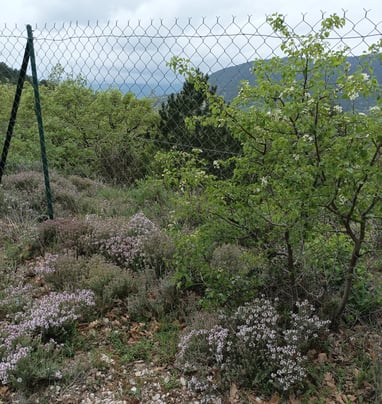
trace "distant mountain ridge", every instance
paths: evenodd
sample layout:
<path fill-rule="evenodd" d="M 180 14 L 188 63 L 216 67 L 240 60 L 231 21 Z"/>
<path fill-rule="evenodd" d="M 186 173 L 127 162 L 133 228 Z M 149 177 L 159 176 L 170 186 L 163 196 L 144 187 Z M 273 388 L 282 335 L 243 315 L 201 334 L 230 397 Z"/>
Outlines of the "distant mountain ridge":
<path fill-rule="evenodd" d="M 6 63 L 2 62 L 0 62 L 0 83 L 2 83 L 17 84 L 19 75 L 19 70 L 9 67 Z M 31 81 L 31 77 L 27 75 L 26 74 L 26 79 L 27 81 Z"/>
<path fill-rule="evenodd" d="M 254 62 L 249 62 L 225 68 L 210 74 L 209 81 L 213 86 L 217 86 L 217 94 L 224 96 L 226 102 L 230 102 L 237 96 L 241 81 L 247 81 L 251 84 L 254 85 L 256 81 L 255 75 L 253 73 L 253 66 Z M 380 85 L 382 85 L 382 62 L 376 58 L 372 60 L 371 65 L 374 71 L 376 78 Z M 361 56 L 351 56 L 346 59 L 351 65 L 350 71 L 351 73 L 355 71 L 358 65 L 362 65 Z M 376 99 L 371 98 L 367 100 L 358 100 L 357 109 L 362 110 L 368 109 L 370 106 L 375 105 Z M 344 100 L 343 106 L 346 110 L 350 104 Z"/>
<path fill-rule="evenodd" d="M 210 74 L 209 79 L 210 84 L 217 87 L 217 94 L 224 96 L 226 102 L 230 102 L 237 96 L 241 81 L 248 81 L 250 84 L 255 85 L 256 79 L 253 73 L 253 62 L 247 62 L 242 64 L 225 68 Z M 182 87 L 181 81 L 171 84 L 167 83 L 163 85 L 159 83 L 138 83 L 134 82 L 112 83 L 93 82 L 88 85 L 96 91 L 103 91 L 109 88 L 116 88 L 123 93 L 130 92 L 135 93 L 138 98 L 147 97 L 154 99 L 157 107 L 163 102 L 165 102 L 170 93 L 178 93 Z M 0 62 L 0 83 L 16 84 L 18 80 L 19 70 L 8 67 L 5 62 Z M 360 111 L 366 111 L 377 102 L 376 97 L 371 97 L 367 99 L 358 98 L 356 101 L 356 109 Z M 371 63 L 375 77 L 382 88 L 382 60 L 374 58 Z M 361 59 L 366 56 L 350 56 L 347 59 L 351 66 L 350 72 L 354 72 L 359 64 L 363 65 Z M 346 111 L 351 107 L 350 101 L 344 100 L 340 103 Z M 32 82 L 31 77 L 27 75 L 26 80 Z M 42 84 L 47 80 L 42 80 Z"/>

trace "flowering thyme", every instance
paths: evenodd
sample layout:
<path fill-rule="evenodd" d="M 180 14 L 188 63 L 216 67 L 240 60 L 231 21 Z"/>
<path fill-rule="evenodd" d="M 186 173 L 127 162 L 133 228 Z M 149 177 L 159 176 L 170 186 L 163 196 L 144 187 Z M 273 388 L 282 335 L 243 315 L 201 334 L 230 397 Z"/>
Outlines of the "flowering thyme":
<path fill-rule="evenodd" d="M 93 292 L 89 290 L 79 290 L 72 293 L 65 292 L 59 293 L 51 293 L 39 299 L 32 301 L 29 307 L 25 307 L 25 311 L 16 313 L 5 321 L 0 321 L 0 352 L 1 356 L 0 367 L 0 381 L 5 385 L 8 381 L 9 373 L 13 371 L 17 366 L 18 361 L 30 354 L 31 346 L 22 346 L 22 342 L 30 341 L 34 338 L 40 337 L 45 333 L 52 330 L 62 328 L 78 319 L 81 315 L 82 308 L 94 306 L 95 302 Z M 54 346 L 59 347 L 55 343 Z"/>
<path fill-rule="evenodd" d="M 261 297 L 250 304 L 239 307 L 233 315 L 221 317 L 222 325 L 216 325 L 209 329 L 192 329 L 182 336 L 179 346 L 178 361 L 185 369 L 199 371 L 204 367 L 204 371 L 211 372 L 216 368 L 228 375 L 230 382 L 237 382 L 236 377 L 245 378 L 253 380 L 254 375 L 260 375 L 261 382 L 270 382 L 278 388 L 285 391 L 303 381 L 306 375 L 305 363 L 306 359 L 303 354 L 309 341 L 327 328 L 329 322 L 321 320 L 314 313 L 314 308 L 306 301 L 297 303 L 297 313 L 289 313 L 289 324 L 288 328 L 281 321 L 274 302 Z"/>

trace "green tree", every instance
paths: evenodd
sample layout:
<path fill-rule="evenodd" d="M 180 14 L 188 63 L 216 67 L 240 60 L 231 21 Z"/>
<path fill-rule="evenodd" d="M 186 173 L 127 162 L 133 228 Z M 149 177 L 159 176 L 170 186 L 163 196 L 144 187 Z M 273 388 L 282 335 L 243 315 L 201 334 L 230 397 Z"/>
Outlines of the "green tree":
<path fill-rule="evenodd" d="M 98 137 L 95 147 L 97 159 L 96 167 L 97 173 L 107 180 L 119 184 L 129 184 L 149 174 L 154 155 L 157 150 L 152 140 L 157 130 L 159 117 L 153 108 L 153 102 L 149 99 L 137 99 L 131 92 L 123 95 L 117 90 L 109 90 L 97 94 L 93 107 L 91 119 L 98 124 L 94 131 Z"/>
<path fill-rule="evenodd" d="M 209 196 L 208 212 L 242 232 L 242 239 L 249 236 L 257 253 L 267 257 L 268 265 L 278 277 L 274 287 L 293 303 L 300 297 L 314 297 L 319 305 L 327 287 L 337 305 L 332 312 L 333 328 L 338 325 L 350 296 L 354 280 L 371 237 L 373 220 L 381 214 L 381 158 L 382 138 L 380 127 L 382 116 L 379 106 L 372 108 L 369 114 L 360 114 L 354 109 L 349 112 L 342 112 L 340 100 L 345 99 L 353 102 L 360 96 L 366 98 L 379 92 L 378 84 L 367 66 L 361 66 L 351 75 L 346 60 L 347 49 L 333 50 L 326 40 L 332 31 L 344 27 L 345 20 L 334 15 L 324 20 L 318 32 L 300 36 L 291 30 L 281 15 L 275 14 L 267 19 L 275 32 L 284 38 L 281 48 L 287 57 L 276 57 L 269 61 L 256 61 L 254 69 L 257 80 L 255 87 L 244 83 L 238 97 L 227 107 L 221 98 L 209 92 L 205 82 L 196 70 L 188 67 L 188 62 L 178 58 L 173 58 L 172 65 L 192 82 L 198 91 L 204 91 L 209 100 L 211 115 L 204 119 L 204 124 L 226 125 L 243 146 L 243 155 L 236 158 L 236 169 L 232 178 L 222 181 L 211 181 L 206 190 Z M 325 276 L 330 282 L 322 281 Z M 307 285 L 313 279 L 315 283 Z"/>
<path fill-rule="evenodd" d="M 50 143 L 50 159 L 53 166 L 63 172 L 91 176 L 99 176 L 108 181 L 120 184 L 129 184 L 142 177 L 148 172 L 153 150 L 152 133 L 157 129 L 158 115 L 154 110 L 151 101 L 147 99 L 139 100 L 131 93 L 123 95 L 120 91 L 113 89 L 97 92 L 86 86 L 86 82 L 81 77 L 62 80 L 64 72 L 60 66 L 56 66 L 49 79 L 50 85 L 42 87 L 42 101 L 44 108 L 44 118 L 47 138 Z"/>
<path fill-rule="evenodd" d="M 40 152 L 40 148 L 38 136 L 38 131 L 34 106 L 33 86 L 27 81 L 25 82 L 20 105 L 16 119 L 16 123 L 8 154 L 6 165 L 6 170 L 10 170 L 27 169 L 34 165 L 33 163 L 37 161 L 41 161 Z M 2 100 L 0 108 L 0 128 L 3 135 L 2 139 L 5 139 L 5 134 L 7 130 L 8 126 L 17 85 L 8 83 L 6 84 L 0 84 L 0 92 Z"/>
<path fill-rule="evenodd" d="M 94 163 L 96 156 L 94 148 L 97 138 L 93 130 L 94 124 L 91 117 L 92 108 L 96 95 L 92 89 L 87 87 L 83 79 L 79 77 L 75 79 L 56 80 L 53 85 L 41 86 L 41 100 L 43 111 L 42 110 L 46 135 L 46 139 L 49 145 L 47 148 L 50 165 L 62 172 L 83 175 L 91 176 L 94 171 Z"/>
<path fill-rule="evenodd" d="M 193 149 L 200 149 L 202 153 L 201 157 L 209 162 L 209 170 L 213 169 L 213 163 L 217 160 L 224 160 L 238 154 L 241 150 L 240 143 L 234 138 L 226 125 L 217 126 L 208 124 L 206 126 L 199 121 L 194 121 L 192 125 L 187 118 L 193 117 L 201 117 L 211 115 L 208 95 L 201 89 L 197 88 L 192 80 L 185 79 L 182 90 L 177 94 L 171 94 L 165 103 L 162 103 L 159 113 L 160 117 L 159 130 L 159 137 L 160 147 L 165 150 L 169 150 L 173 148 L 183 151 L 189 152 Z M 211 87 L 208 82 L 208 75 L 205 75 L 197 69 L 196 71 L 208 92 L 211 96 L 216 94 L 216 87 Z"/>

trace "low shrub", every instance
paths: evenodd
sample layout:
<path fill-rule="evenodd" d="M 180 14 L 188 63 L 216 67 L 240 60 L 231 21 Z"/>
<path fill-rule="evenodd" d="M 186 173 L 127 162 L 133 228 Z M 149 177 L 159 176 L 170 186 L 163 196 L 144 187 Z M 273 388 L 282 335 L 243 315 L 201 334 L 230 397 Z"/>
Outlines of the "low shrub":
<path fill-rule="evenodd" d="M 140 180 L 135 183 L 134 187 L 130 188 L 127 195 L 128 199 L 127 204 L 130 215 L 142 210 L 147 215 L 155 219 L 155 222 L 162 226 L 166 226 L 169 221 L 170 212 L 174 209 L 176 197 L 175 192 L 165 186 L 161 179 L 149 178 L 145 180 Z"/>
<path fill-rule="evenodd" d="M 158 279 L 154 269 L 152 268 L 148 268 L 138 273 L 136 273 L 134 278 L 137 288 L 136 293 L 130 295 L 127 301 L 130 316 L 136 320 L 153 319 L 161 318 L 165 315 L 170 313 L 174 316 L 176 316 L 180 302 L 179 299 L 179 292 L 175 286 L 171 274 L 170 274 Z"/>
<path fill-rule="evenodd" d="M 76 188 L 77 192 L 79 192 L 89 197 L 95 196 L 100 188 L 102 187 L 102 184 L 93 180 L 88 178 L 75 175 L 69 175 L 68 179 Z"/>
<path fill-rule="evenodd" d="M 23 356 L 23 352 L 17 354 L 17 366 L 9 372 L 6 384 L 17 390 L 30 394 L 36 391 L 40 388 L 54 382 L 60 382 L 67 377 L 68 369 L 63 364 L 63 356 L 61 350 L 61 346 L 54 341 L 50 341 L 42 344 L 38 337 L 29 341 L 27 355 Z"/>
<path fill-rule="evenodd" d="M 29 263 L 29 268 L 32 273 L 39 277 L 43 278 L 51 290 L 58 292 L 63 291 L 73 291 L 79 288 L 84 288 L 85 282 L 88 276 L 88 271 L 87 260 L 83 257 L 76 258 L 75 256 L 68 254 L 62 255 L 46 253 L 44 256 L 38 257 Z"/>
<path fill-rule="evenodd" d="M 263 297 L 255 299 L 252 303 L 241 306 L 232 314 L 222 316 L 216 323 L 204 328 L 189 327 L 180 340 L 177 362 L 182 368 L 199 376 L 199 387 L 223 388 L 235 383 L 240 386 L 259 389 L 264 392 L 270 392 L 273 387 L 282 392 L 288 391 L 303 383 L 307 373 L 305 366 L 306 362 L 305 354 L 318 334 L 326 330 L 329 322 L 320 320 L 314 313 L 314 308 L 306 301 L 297 303 L 295 312 L 290 312 L 283 316 L 278 313 L 277 302 L 272 302 Z M 208 377 L 215 374 L 214 383 L 208 383 Z"/>
<path fill-rule="evenodd" d="M 224 244 L 215 248 L 210 259 L 208 271 L 202 276 L 206 287 L 205 296 L 203 300 L 207 305 L 237 307 L 254 298 L 260 285 L 260 279 L 255 274 L 253 268 L 256 264 L 248 251 L 236 244 Z"/>
<path fill-rule="evenodd" d="M 24 305 L 23 310 L 8 315 L 4 320 L 0 321 L 0 380 L 3 384 L 7 384 L 9 379 L 16 375 L 20 364 L 35 351 L 34 347 L 49 343 L 57 344 L 57 342 L 62 342 L 67 336 L 67 332 L 82 315 L 86 312 L 89 307 L 94 306 L 94 293 L 88 290 L 78 290 L 72 293 L 68 292 L 52 292 L 38 299 L 31 299 L 29 303 Z"/>
<path fill-rule="evenodd" d="M 82 239 L 89 231 L 87 223 L 83 220 L 78 218 L 58 218 L 51 220 L 47 220 L 39 224 L 38 227 L 39 240 L 44 249 L 59 246 L 60 249 L 69 249 L 76 250 L 78 254 L 83 252 L 81 247 L 83 247 Z"/>
<path fill-rule="evenodd" d="M 84 286 L 88 288 L 94 292 L 97 310 L 101 312 L 111 308 L 117 302 L 125 299 L 138 290 L 137 282 L 129 270 L 122 269 L 114 264 L 106 262 L 102 256 L 93 256 L 87 264 L 88 274 L 87 278 L 84 282 Z"/>
<path fill-rule="evenodd" d="M 44 177 L 42 172 L 34 171 L 24 171 L 13 174 L 10 174 L 3 177 L 2 192 L 0 198 L 0 213 L 16 212 L 23 217 L 36 217 L 40 219 L 47 217 L 47 206 Z M 94 196 L 99 188 L 99 184 L 83 178 L 73 176 L 66 178 L 53 172 L 50 176 L 50 184 L 52 201 L 55 215 L 64 217 L 82 212 L 87 205 L 89 196 Z"/>
<path fill-rule="evenodd" d="M 94 294 L 96 310 L 102 313 L 113 306 L 117 301 L 127 298 L 131 293 L 137 290 L 136 281 L 129 270 L 123 269 L 112 263 L 106 261 L 104 257 L 100 255 L 94 255 L 90 258 L 84 256 L 78 257 L 69 254 L 63 255 L 46 254 L 42 257 L 39 257 L 29 264 L 29 270 L 34 274 L 43 278 L 49 288 L 57 292 L 68 291 L 74 291 L 80 288 L 91 290 Z"/>
<path fill-rule="evenodd" d="M 145 245 L 147 250 L 151 244 L 150 241 L 154 236 L 154 241 L 160 239 L 160 229 L 142 213 L 137 213 L 127 220 L 122 218 L 102 219 L 97 216 L 89 216 L 88 221 L 90 230 L 89 234 L 84 241 L 94 253 L 100 253 L 107 259 L 119 266 L 136 270 L 142 269 L 145 264 Z M 153 261 L 158 261 L 158 254 L 154 254 L 157 258 L 152 257 Z"/>

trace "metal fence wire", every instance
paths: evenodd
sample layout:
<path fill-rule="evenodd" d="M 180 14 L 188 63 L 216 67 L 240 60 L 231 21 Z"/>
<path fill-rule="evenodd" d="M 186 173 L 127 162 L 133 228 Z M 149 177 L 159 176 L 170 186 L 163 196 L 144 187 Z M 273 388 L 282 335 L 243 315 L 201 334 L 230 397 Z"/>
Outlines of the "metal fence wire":
<path fill-rule="evenodd" d="M 280 48 L 283 38 L 272 30 L 265 18 L 248 17 L 242 18 L 188 19 L 132 21 L 126 22 L 90 23 L 84 24 L 76 22 L 32 26 L 37 66 L 37 74 L 41 83 L 49 81 L 67 79 L 78 80 L 95 94 L 110 89 L 117 89 L 123 94 L 133 92 L 139 101 L 147 97 L 156 100 L 157 111 L 170 94 L 179 92 L 183 85 L 183 78 L 173 72 L 168 63 L 173 56 L 186 58 L 203 73 L 208 75 L 212 85 L 218 85 L 217 92 L 230 101 L 235 94 L 240 81 L 251 77 L 250 68 L 253 61 L 283 55 Z M 351 17 L 345 12 L 340 16 L 346 19 L 346 27 L 336 30 L 327 40 L 334 49 L 345 45 L 349 50 L 349 56 L 355 56 L 367 51 L 368 47 L 380 39 L 382 34 L 382 23 L 372 12 L 363 11 L 359 17 Z M 0 27 L 0 75 L 2 83 L 0 97 L 4 100 L 9 87 L 14 81 L 14 73 L 20 68 L 27 38 L 25 26 L 10 26 L 5 24 Z M 92 139 L 98 146 L 109 133 L 95 124 L 96 116 L 85 118 L 80 105 L 78 111 L 71 109 L 71 115 L 58 113 L 61 140 L 71 127 L 81 135 L 84 148 Z M 53 167 L 65 169 L 65 165 L 70 158 L 63 159 L 59 154 L 76 155 L 75 150 L 51 151 L 50 146 L 58 143 L 57 134 L 53 133 L 54 119 L 50 118 L 46 125 L 49 161 Z M 317 32 L 325 16 L 324 12 L 319 18 L 303 14 L 297 21 L 288 22 L 294 32 L 301 35 Z M 236 154 L 235 143 L 218 144 L 214 136 L 212 143 L 199 145 L 207 153 L 219 157 L 223 153 Z M 9 102 L 0 102 L 0 140 L 4 136 L 10 109 Z M 24 129 L 34 127 L 26 107 L 19 112 L 18 122 Z M 90 152 L 83 167 L 71 170 L 85 173 L 92 157 Z M 50 105 L 45 105 L 42 96 L 42 112 L 49 110 Z M 110 167 L 104 170 L 104 176 L 112 176 Z M 225 79 L 224 84 L 219 80 L 223 70 Z M 127 160 L 125 170 L 131 170 L 131 165 Z M 137 132 L 143 142 L 148 138 Z M 103 159 L 102 152 L 98 151 L 98 157 Z M 141 170 L 139 164 L 133 170 Z M 145 110 L 142 105 L 141 118 Z M 228 139 L 223 133 L 221 139 Z M 121 158 L 116 151 L 115 158 Z M 190 147 L 196 145 L 191 142 Z"/>
<path fill-rule="evenodd" d="M 119 23 L 89 23 L 85 25 L 73 22 L 32 27 L 38 61 L 38 74 L 40 79 L 48 78 L 54 67 L 60 64 L 66 72 L 75 76 L 80 75 L 85 78 L 90 86 L 96 90 L 103 90 L 110 87 L 117 88 L 123 92 L 132 91 L 138 96 L 166 95 L 180 89 L 181 81 L 167 65 L 172 56 L 180 56 L 188 59 L 203 72 L 210 75 L 217 71 L 259 59 L 265 59 L 282 54 L 280 47 L 282 36 L 275 34 L 265 18 L 259 19 L 250 16 L 245 19 L 233 18 L 229 20 L 220 19 L 208 20 L 176 19 L 172 21 L 158 20 L 127 22 L 124 26 Z M 372 19 L 366 11 L 360 18 L 354 21 L 344 13 L 346 24 L 344 29 L 338 30 L 328 39 L 334 48 L 343 45 L 349 47 L 351 55 L 359 55 L 382 36 L 382 21 Z M 26 29 L 22 26 L 12 26 L 2 25 L 0 29 L 0 61 L 14 68 L 19 68 L 26 41 Z M 313 33 L 318 30 L 325 15 L 313 21 L 303 14 L 300 21 L 290 27 L 298 34 Z M 245 71 L 237 70 L 232 80 L 249 74 L 245 66 Z"/>

